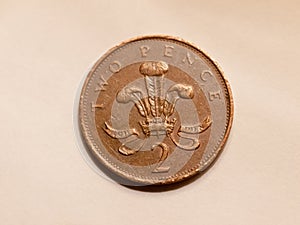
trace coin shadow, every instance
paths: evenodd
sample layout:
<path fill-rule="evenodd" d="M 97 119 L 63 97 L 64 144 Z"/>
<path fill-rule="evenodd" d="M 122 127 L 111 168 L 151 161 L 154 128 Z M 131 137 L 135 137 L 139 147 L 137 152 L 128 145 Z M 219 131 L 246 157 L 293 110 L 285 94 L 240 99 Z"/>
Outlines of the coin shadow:
<path fill-rule="evenodd" d="M 212 167 L 219 161 L 218 159 L 226 147 L 226 146 L 229 141 L 229 143 L 231 142 L 231 138 L 229 138 L 224 144 L 223 148 L 220 150 L 216 157 L 211 164 L 210 164 L 202 171 L 197 173 L 186 179 L 172 184 L 156 185 L 138 186 L 134 186 L 126 185 L 122 184 L 122 186 L 126 187 L 126 188 L 138 191 L 145 192 L 164 192 L 171 191 L 182 188 L 185 186 L 190 184 L 194 182 L 199 179 L 209 171 L 211 171 L 211 167 Z"/>
<path fill-rule="evenodd" d="M 93 163 L 103 174 L 100 174 L 100 173 L 96 171 L 99 175 L 103 177 L 104 174 L 107 178 L 106 179 L 110 180 L 126 188 L 133 190 L 144 192 L 165 192 L 175 190 L 183 187 L 193 182 L 203 175 L 203 173 L 200 173 L 193 176 L 188 179 L 184 180 L 174 183 L 170 184 L 158 185 L 147 185 L 131 181 L 124 178 L 114 173 L 107 168 L 101 163 L 97 159 L 90 151 L 86 151 L 89 156 L 89 158 Z"/>
<path fill-rule="evenodd" d="M 88 154 L 89 158 L 92 162 L 97 168 L 93 168 L 97 174 L 98 174 L 106 179 L 116 183 L 128 189 L 129 189 L 142 192 L 153 192 L 151 193 L 160 192 L 165 192 L 172 191 L 185 187 L 185 186 L 195 182 L 195 181 L 199 179 L 205 174 L 219 161 L 218 159 L 226 147 L 227 144 L 231 142 L 231 137 L 229 137 L 229 139 L 225 142 L 223 147 L 211 164 L 208 165 L 204 170 L 193 175 L 192 176 L 178 182 L 169 184 L 159 184 L 147 185 L 139 183 L 134 182 L 126 179 L 116 174 L 111 171 L 101 163 L 97 159 L 93 154 L 93 153 L 87 150 L 86 152 Z M 83 143 L 86 148 L 87 149 L 86 143 Z M 101 170 L 102 174 L 98 171 L 96 170 Z M 89 164 L 93 167 L 90 161 Z"/>
<path fill-rule="evenodd" d="M 172 184 L 154 185 L 133 186 L 125 185 L 122 184 L 123 187 L 130 189 L 143 192 L 166 192 L 176 190 L 181 188 L 191 183 L 192 183 L 203 175 L 203 173 L 199 173 L 186 180 L 180 181 Z"/>
<path fill-rule="evenodd" d="M 88 157 L 86 158 L 85 156 L 85 158 L 87 162 L 92 168 L 96 173 L 107 180 L 112 181 L 110 182 L 115 182 L 123 186 L 138 185 L 116 174 L 111 171 L 97 159 L 93 153 L 88 150 L 89 149 L 86 143 L 84 142 L 82 142 L 83 145 L 85 149 L 85 153 L 86 153 Z"/>
<path fill-rule="evenodd" d="M 94 172 L 105 179 L 118 184 L 126 188 L 138 191 L 149 192 L 160 192 L 169 191 L 173 190 L 178 189 L 192 182 L 202 175 L 197 175 L 192 177 L 189 179 L 172 184 L 158 185 L 147 185 L 140 183 L 134 182 L 122 177 L 115 173 L 111 171 L 97 159 L 97 157 L 90 151 L 88 146 L 86 142 L 83 140 L 82 135 L 78 133 L 77 137 L 79 140 L 79 149 L 82 155 L 87 163 L 94 171 Z"/>
<path fill-rule="evenodd" d="M 92 160 L 94 164 L 103 174 L 109 178 L 108 180 L 113 181 L 122 186 L 128 189 L 129 189 L 142 192 L 165 192 L 172 191 L 185 187 L 185 186 L 190 184 L 201 178 L 206 172 L 210 170 L 210 168 L 214 166 L 220 156 L 225 148 L 225 145 L 224 147 L 219 153 L 214 161 L 203 171 L 197 173 L 186 179 L 179 181 L 175 183 L 167 184 L 159 184 L 147 185 L 139 183 L 134 182 L 126 179 L 116 174 L 111 171 L 98 161 L 94 155 L 90 151 L 86 151 L 89 156 L 90 160 Z M 96 171 L 97 173 L 103 177 L 100 173 Z"/>

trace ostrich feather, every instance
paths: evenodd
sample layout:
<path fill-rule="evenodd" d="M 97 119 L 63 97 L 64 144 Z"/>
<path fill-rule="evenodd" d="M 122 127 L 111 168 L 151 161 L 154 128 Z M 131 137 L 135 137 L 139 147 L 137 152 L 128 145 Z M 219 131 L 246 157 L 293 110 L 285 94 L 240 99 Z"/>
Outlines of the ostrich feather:
<path fill-rule="evenodd" d="M 141 99 L 140 101 L 136 101 L 135 104 L 138 109 L 139 113 L 143 116 L 146 117 L 147 113 L 147 112 L 144 106 L 143 107 L 143 102 L 141 102 Z"/>
<path fill-rule="evenodd" d="M 145 117 L 147 116 L 147 113 L 146 108 L 143 101 L 142 102 L 143 95 L 142 91 L 140 89 L 136 88 L 124 88 L 126 89 L 122 89 L 117 95 L 117 101 L 121 103 L 127 103 L 131 101 L 134 102 L 140 114 Z"/>
<path fill-rule="evenodd" d="M 148 99 L 150 104 L 150 108 L 151 112 L 154 117 L 158 117 L 161 115 L 162 105 L 160 101 L 161 101 L 162 91 L 163 81 L 163 77 L 161 76 L 145 76 L 146 87 L 147 89 L 148 95 Z"/>

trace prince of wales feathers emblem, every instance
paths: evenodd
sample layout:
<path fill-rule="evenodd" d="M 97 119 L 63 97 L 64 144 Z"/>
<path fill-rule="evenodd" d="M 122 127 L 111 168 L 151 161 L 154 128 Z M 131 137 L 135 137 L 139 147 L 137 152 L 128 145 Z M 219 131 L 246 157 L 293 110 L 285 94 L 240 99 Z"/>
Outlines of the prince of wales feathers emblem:
<path fill-rule="evenodd" d="M 174 114 L 176 102 L 180 99 L 194 99 L 194 91 L 192 86 L 181 84 L 173 84 L 166 92 L 164 97 L 163 94 L 164 76 L 168 71 L 168 67 L 167 63 L 161 61 L 155 62 L 150 61 L 142 63 L 139 69 L 140 73 L 144 75 L 145 85 L 147 92 L 147 97 L 140 88 L 132 87 L 123 88 L 121 91 L 119 91 L 116 98 L 117 102 L 127 104 L 125 103 L 133 102 L 137 108 L 139 113 L 145 119 L 139 123 L 146 137 L 163 135 L 169 137 L 174 144 L 181 149 L 191 151 L 196 150 L 200 145 L 198 138 L 191 137 L 192 135 L 201 133 L 208 129 L 212 122 L 208 115 L 199 125 L 191 126 L 185 126 L 181 125 L 178 132 L 174 132 L 174 127 L 177 121 L 176 118 L 170 118 Z M 139 151 L 142 147 L 146 139 L 134 148 L 127 147 L 126 144 L 138 141 L 142 141 L 138 138 L 139 134 L 135 128 L 122 130 L 115 129 L 106 122 L 105 123 L 105 132 L 113 138 L 124 139 L 123 144 L 118 149 L 119 152 L 124 155 L 131 155 Z M 164 143 L 153 144 L 151 151 L 158 146 L 163 150 L 159 161 L 161 163 L 168 157 L 169 151 L 169 147 Z M 189 144 L 182 144 L 177 141 L 174 135 L 177 135 L 181 138 L 188 140 Z M 167 172 L 158 170 L 162 169 L 159 164 L 156 172 Z"/>

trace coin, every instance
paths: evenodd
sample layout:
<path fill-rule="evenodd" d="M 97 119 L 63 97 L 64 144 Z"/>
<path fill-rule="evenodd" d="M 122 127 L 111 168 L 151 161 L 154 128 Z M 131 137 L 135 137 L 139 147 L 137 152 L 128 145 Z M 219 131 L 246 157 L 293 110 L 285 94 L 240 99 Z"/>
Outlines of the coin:
<path fill-rule="evenodd" d="M 94 158 L 107 168 L 111 173 L 139 185 L 150 185 L 175 183 L 205 171 L 216 159 L 218 155 L 222 150 L 228 137 L 233 119 L 233 101 L 231 91 L 228 83 L 219 67 L 207 54 L 192 44 L 179 38 L 155 35 L 139 37 L 122 43 L 111 49 L 95 63 L 86 78 L 81 93 L 79 107 L 79 122 L 82 136 Z"/>

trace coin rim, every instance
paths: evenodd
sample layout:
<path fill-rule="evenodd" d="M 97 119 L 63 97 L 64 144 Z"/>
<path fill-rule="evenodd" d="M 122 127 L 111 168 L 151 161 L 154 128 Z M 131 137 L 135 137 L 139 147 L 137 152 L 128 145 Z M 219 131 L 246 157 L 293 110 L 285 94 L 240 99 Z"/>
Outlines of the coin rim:
<path fill-rule="evenodd" d="M 140 184 L 157 185 L 161 185 L 175 183 L 185 180 L 199 173 L 203 173 L 207 171 L 210 166 L 215 162 L 223 150 L 228 139 L 232 126 L 233 121 L 234 105 L 232 91 L 228 81 L 224 76 L 224 72 L 215 60 L 214 60 L 204 51 L 196 45 L 192 43 L 181 38 L 168 35 L 158 34 L 160 35 L 147 35 L 139 36 L 126 40 L 115 46 L 111 48 L 103 55 L 98 59 L 90 69 L 86 77 L 80 93 L 78 123 L 79 121 L 80 132 L 84 140 L 87 145 L 89 151 L 107 168 L 113 173 L 117 175 L 130 181 L 136 182 Z M 229 102 L 228 100 L 229 108 L 227 109 L 227 113 L 229 110 L 229 115 L 228 124 L 225 131 L 224 136 L 216 152 L 205 164 L 202 169 L 198 163 L 197 168 L 183 175 L 175 177 L 161 181 L 157 181 L 153 182 L 137 177 L 127 173 L 124 173 L 111 166 L 111 164 L 105 161 L 94 147 L 90 141 L 88 137 L 87 132 L 84 125 L 84 117 L 83 119 L 84 112 L 83 108 L 84 108 L 83 98 L 86 91 L 87 85 L 91 77 L 95 71 L 105 58 L 117 49 L 127 44 L 146 39 L 164 39 L 173 41 L 177 42 L 181 42 L 200 52 L 215 66 L 220 73 L 222 79 L 227 90 L 228 94 Z"/>

